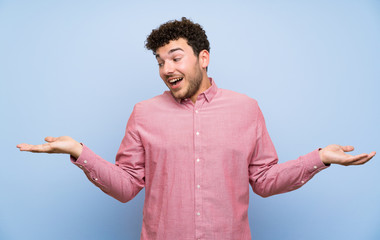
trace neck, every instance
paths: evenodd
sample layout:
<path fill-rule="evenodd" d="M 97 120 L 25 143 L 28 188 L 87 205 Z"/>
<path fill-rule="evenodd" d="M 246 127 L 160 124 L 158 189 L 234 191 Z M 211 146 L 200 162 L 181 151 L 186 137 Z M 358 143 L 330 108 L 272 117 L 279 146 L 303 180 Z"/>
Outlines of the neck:
<path fill-rule="evenodd" d="M 201 85 L 196 94 L 193 95 L 190 99 L 191 99 L 193 103 L 195 103 L 199 94 L 203 93 L 205 91 L 210 87 L 211 87 L 211 83 L 208 76 L 207 77 L 207 72 L 205 75 L 204 73 L 202 80 Z"/>

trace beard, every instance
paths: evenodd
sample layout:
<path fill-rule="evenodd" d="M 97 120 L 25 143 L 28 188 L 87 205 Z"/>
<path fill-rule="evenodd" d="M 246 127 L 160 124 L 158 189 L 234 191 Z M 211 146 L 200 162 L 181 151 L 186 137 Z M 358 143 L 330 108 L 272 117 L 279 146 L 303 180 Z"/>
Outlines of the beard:
<path fill-rule="evenodd" d="M 184 99 L 190 98 L 196 94 L 199 90 L 200 89 L 203 77 L 202 72 L 199 68 L 195 68 L 195 75 L 187 78 L 188 84 L 189 82 L 188 87 L 184 93 L 178 96 L 178 94 L 176 97 L 175 93 L 172 92 L 173 97 L 183 100 Z"/>
<path fill-rule="evenodd" d="M 187 90 L 183 97 L 180 98 L 182 99 L 191 98 L 193 96 L 197 93 L 200 88 L 202 81 L 202 75 L 199 71 L 197 75 L 194 78 L 190 79 L 189 80 L 189 85 Z"/>

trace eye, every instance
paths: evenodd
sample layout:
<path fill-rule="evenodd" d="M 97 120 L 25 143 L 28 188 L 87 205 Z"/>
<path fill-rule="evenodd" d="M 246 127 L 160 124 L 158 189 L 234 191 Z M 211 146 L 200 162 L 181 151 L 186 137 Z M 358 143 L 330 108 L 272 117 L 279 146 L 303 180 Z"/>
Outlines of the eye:
<path fill-rule="evenodd" d="M 158 66 L 161 67 L 165 64 L 162 63 L 158 63 Z"/>
<path fill-rule="evenodd" d="M 180 58 L 174 58 L 173 61 L 176 62 L 180 61 L 182 59 Z"/>

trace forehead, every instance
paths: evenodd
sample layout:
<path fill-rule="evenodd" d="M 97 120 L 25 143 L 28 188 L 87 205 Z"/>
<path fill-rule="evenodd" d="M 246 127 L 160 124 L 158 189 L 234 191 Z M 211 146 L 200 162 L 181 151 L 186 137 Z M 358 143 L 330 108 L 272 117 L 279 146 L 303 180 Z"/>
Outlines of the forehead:
<path fill-rule="evenodd" d="M 157 49 L 155 53 L 156 57 L 157 58 L 161 58 L 165 56 L 173 54 L 173 53 L 181 51 L 184 52 L 192 51 L 192 49 L 190 45 L 188 45 L 187 40 L 183 38 L 181 38 L 177 40 L 172 40 L 167 44 Z"/>

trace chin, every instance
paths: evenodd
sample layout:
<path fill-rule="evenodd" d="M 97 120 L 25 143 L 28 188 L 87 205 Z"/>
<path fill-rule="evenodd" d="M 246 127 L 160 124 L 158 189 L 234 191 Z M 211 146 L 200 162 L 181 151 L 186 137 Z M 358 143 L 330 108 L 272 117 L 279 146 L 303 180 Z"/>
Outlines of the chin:
<path fill-rule="evenodd" d="M 172 91 L 172 95 L 177 99 L 185 99 L 185 97 L 186 99 L 185 94 L 182 94 L 178 92 L 176 93 L 174 93 Z"/>

